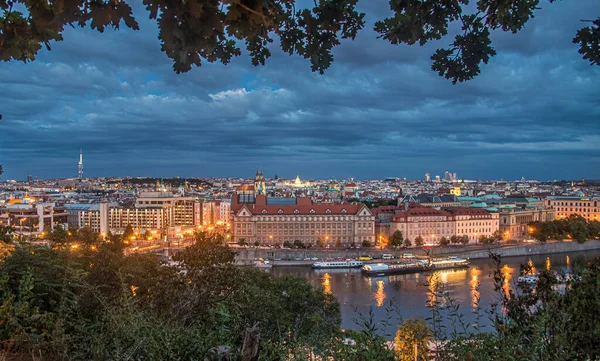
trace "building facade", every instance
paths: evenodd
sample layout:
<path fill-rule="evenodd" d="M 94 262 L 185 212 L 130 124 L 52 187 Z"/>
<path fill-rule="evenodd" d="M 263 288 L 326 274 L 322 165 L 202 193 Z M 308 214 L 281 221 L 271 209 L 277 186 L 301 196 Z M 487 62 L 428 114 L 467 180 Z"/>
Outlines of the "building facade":
<path fill-rule="evenodd" d="M 551 208 L 555 210 L 557 219 L 566 218 L 572 215 L 579 215 L 589 221 L 600 221 L 600 198 L 596 197 L 557 197 L 553 196 L 545 199 L 545 203 L 546 207 Z"/>
<path fill-rule="evenodd" d="M 439 209 L 414 204 L 410 207 L 405 209 L 398 208 L 388 222 L 390 210 L 386 208 L 373 210 L 378 215 L 385 215 L 378 218 L 376 225 L 376 235 L 387 238 L 396 231 L 401 231 L 405 239 L 413 241 L 418 237 L 422 237 L 426 245 L 438 245 L 442 237 L 448 239 L 453 236 L 467 236 L 471 243 L 476 243 L 480 236 L 491 237 L 499 228 L 499 213 L 491 212 L 481 208 L 455 207 Z"/>
<path fill-rule="evenodd" d="M 455 224 L 455 235 L 460 236 L 467 236 L 470 241 L 476 241 L 482 236 L 489 238 L 493 236 L 495 232 L 499 231 L 499 214 L 496 212 L 490 212 L 484 209 L 480 208 L 454 207 L 446 210 L 452 214 Z"/>
<path fill-rule="evenodd" d="M 508 239 L 525 236 L 528 234 L 528 223 L 538 221 L 544 222 L 547 221 L 551 221 L 555 219 L 555 210 L 551 208 L 537 207 L 509 206 L 503 206 L 499 208 L 499 229 L 503 238 Z"/>
<path fill-rule="evenodd" d="M 307 244 L 315 245 L 320 240 L 329 245 L 344 245 L 359 244 L 364 241 L 375 242 L 374 227 L 374 217 L 370 210 L 363 203 L 353 204 L 314 204 L 310 198 L 269 198 L 259 194 L 254 197 L 236 193 L 233 197 L 232 204 L 232 226 L 233 238 L 236 242 L 243 238 L 246 242 L 273 245 L 282 244 L 286 241 L 293 242 L 297 240 Z"/>
<path fill-rule="evenodd" d="M 427 207 L 413 207 L 395 214 L 391 220 L 389 229 L 389 233 L 392 234 L 397 231 L 401 231 L 405 239 L 409 239 L 413 242 L 419 236 L 423 238 L 425 244 L 429 244 L 433 245 L 438 244 L 442 237 L 448 238 L 455 234 L 455 226 L 452 214 L 446 211 Z"/>
<path fill-rule="evenodd" d="M 17 233 L 25 235 L 39 235 L 45 230 L 53 230 L 58 226 L 67 225 L 67 213 L 64 207 L 53 202 L 40 202 L 26 196 L 24 199 L 14 199 L 10 201 L 4 206 L 0 208 L 0 225 L 12 227 Z"/>

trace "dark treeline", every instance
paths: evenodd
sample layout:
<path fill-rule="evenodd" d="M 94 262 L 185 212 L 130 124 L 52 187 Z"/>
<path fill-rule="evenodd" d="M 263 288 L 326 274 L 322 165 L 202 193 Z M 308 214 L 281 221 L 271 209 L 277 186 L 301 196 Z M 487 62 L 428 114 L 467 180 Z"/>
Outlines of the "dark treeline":
<path fill-rule="evenodd" d="M 600 222 L 596 220 L 589 221 L 578 215 L 572 215 L 566 218 L 543 222 L 538 221 L 529 223 L 529 234 L 533 237 L 542 242 L 545 242 L 546 240 L 553 239 L 561 241 L 565 239 L 574 239 L 581 243 L 582 243 L 589 239 L 600 239 Z"/>

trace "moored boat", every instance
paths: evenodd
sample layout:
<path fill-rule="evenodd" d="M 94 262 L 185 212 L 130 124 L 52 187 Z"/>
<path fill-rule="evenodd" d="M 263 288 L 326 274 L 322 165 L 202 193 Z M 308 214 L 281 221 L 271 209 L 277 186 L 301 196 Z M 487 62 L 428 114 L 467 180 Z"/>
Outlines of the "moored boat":
<path fill-rule="evenodd" d="M 429 260 L 419 260 L 411 262 L 385 263 L 370 264 L 362 267 L 361 272 L 366 275 L 385 275 L 392 274 L 413 273 L 424 272 L 433 270 L 454 269 L 467 268 L 469 265 L 469 260 L 453 257 L 445 259 Z"/>
<path fill-rule="evenodd" d="M 363 266 L 363 262 L 361 261 L 351 260 L 348 260 L 344 261 L 329 261 L 317 262 L 312 265 L 312 268 L 316 269 L 337 268 L 359 268 Z"/>
<path fill-rule="evenodd" d="M 272 268 L 273 266 L 274 265 L 269 262 L 271 261 L 261 259 L 259 260 L 254 262 L 254 267 L 259 268 Z"/>

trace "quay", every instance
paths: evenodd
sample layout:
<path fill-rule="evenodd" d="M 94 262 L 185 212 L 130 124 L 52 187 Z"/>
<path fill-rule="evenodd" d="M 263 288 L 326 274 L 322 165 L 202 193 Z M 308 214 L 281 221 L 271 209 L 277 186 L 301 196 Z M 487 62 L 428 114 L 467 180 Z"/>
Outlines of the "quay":
<path fill-rule="evenodd" d="M 424 248 L 411 248 L 395 250 L 385 249 L 381 250 L 369 249 L 332 250 L 324 249 L 275 249 L 253 248 L 236 248 L 236 264 L 243 266 L 253 265 L 256 260 L 262 259 L 269 260 L 274 267 L 310 266 L 315 262 L 327 259 L 356 259 L 360 256 L 366 255 L 376 258 L 372 261 L 364 261 L 368 263 L 394 262 L 405 253 L 410 253 L 419 258 L 432 257 L 442 257 L 455 256 L 461 258 L 475 259 L 488 258 L 490 251 L 494 252 L 504 257 L 509 257 L 572 252 L 595 250 L 600 249 L 600 240 L 589 240 L 582 244 L 575 242 L 563 242 L 506 244 L 486 246 L 456 246 Z M 396 258 L 393 260 L 381 260 L 383 254 L 391 254 Z"/>

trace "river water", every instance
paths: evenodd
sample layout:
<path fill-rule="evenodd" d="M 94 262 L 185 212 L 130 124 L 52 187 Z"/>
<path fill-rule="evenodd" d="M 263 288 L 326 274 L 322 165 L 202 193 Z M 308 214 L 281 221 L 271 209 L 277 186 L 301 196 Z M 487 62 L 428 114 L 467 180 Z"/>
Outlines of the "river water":
<path fill-rule="evenodd" d="M 284 276 L 289 275 L 304 278 L 312 285 L 336 296 L 340 304 L 342 317 L 342 327 L 346 329 L 360 329 L 360 315 L 370 318 L 370 311 L 374 323 L 379 326 L 379 333 L 391 338 L 402 318 L 419 317 L 426 318 L 431 316 L 431 310 L 425 306 L 434 297 L 432 291 L 436 282 L 460 305 L 459 309 L 467 323 L 472 325 L 478 322 L 474 311 L 478 306 L 482 309 L 489 309 L 491 305 L 499 300 L 499 295 L 494 290 L 493 272 L 495 267 L 491 259 L 472 260 L 469 269 L 438 271 L 434 280 L 430 279 L 433 273 L 422 273 L 399 275 L 391 275 L 383 277 L 368 277 L 361 275 L 360 270 L 313 270 L 308 267 L 282 267 L 274 268 L 270 271 L 276 276 Z M 502 271 L 507 277 L 507 282 L 503 287 L 504 291 L 516 287 L 516 279 L 519 274 L 520 265 L 530 262 L 538 271 L 545 268 L 558 271 L 567 270 L 600 255 L 600 249 L 595 251 L 516 257 L 507 257 L 502 259 Z M 485 315 L 478 320 L 484 331 L 491 330 L 489 319 Z M 449 325 L 449 320 L 445 319 L 444 324 Z"/>

